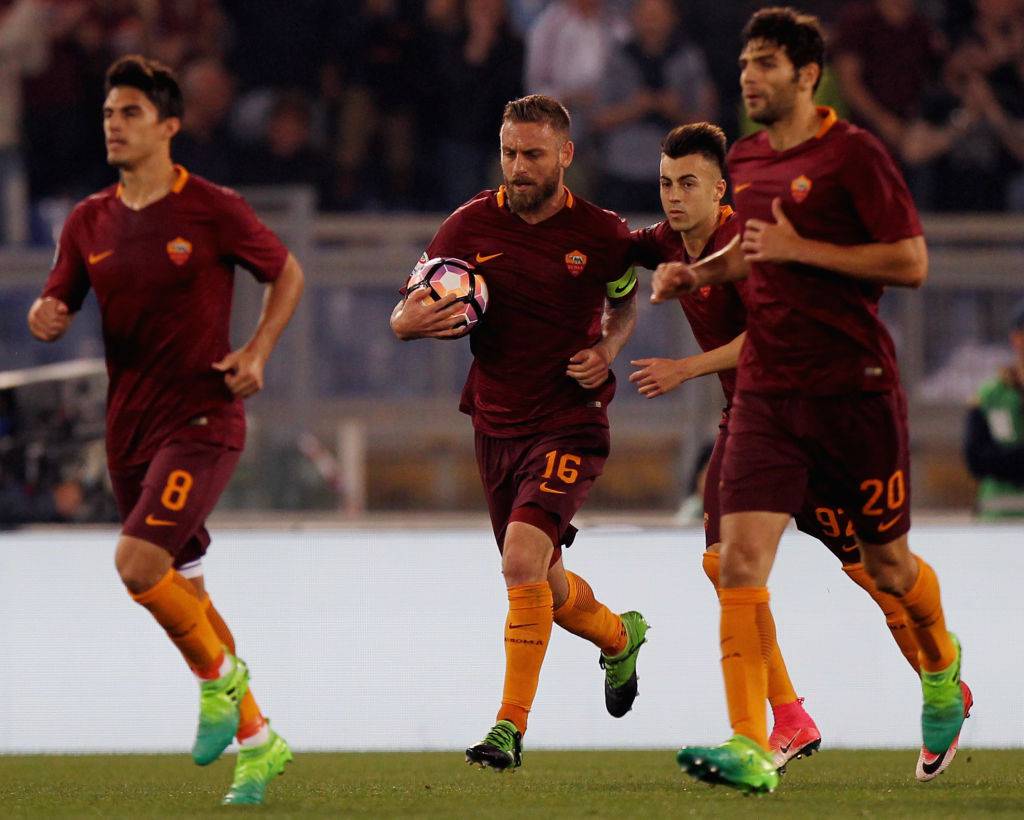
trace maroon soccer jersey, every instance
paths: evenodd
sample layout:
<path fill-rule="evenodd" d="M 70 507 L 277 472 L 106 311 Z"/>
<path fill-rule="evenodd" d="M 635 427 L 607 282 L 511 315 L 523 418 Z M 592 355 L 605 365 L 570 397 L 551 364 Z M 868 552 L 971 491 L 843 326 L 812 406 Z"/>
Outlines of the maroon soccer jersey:
<path fill-rule="evenodd" d="M 509 210 L 504 190 L 482 192 L 454 212 L 443 224 L 427 248 L 427 257 L 456 257 L 476 266 L 488 284 L 490 301 L 487 313 L 470 337 L 474 359 L 462 395 L 460 409 L 471 416 L 476 430 L 493 436 L 510 437 L 557 429 L 572 423 L 607 423 L 606 408 L 616 389 L 612 373 L 602 386 L 588 391 L 565 373 L 571 357 L 601 340 L 601 321 L 606 298 L 632 298 L 635 294 L 635 277 L 624 283 L 621 294 L 611 287 L 628 270 L 631 241 L 627 225 L 617 216 L 568 193 L 565 207 L 548 219 L 531 226 Z"/>
<path fill-rule="evenodd" d="M 744 293 L 748 316 L 748 333 L 740 359 L 738 388 L 751 392 L 829 395 L 894 389 L 899 380 L 892 339 L 877 315 L 883 287 L 811 265 L 754 263 Z M 773 150 L 764 131 L 738 141 L 729 152 L 728 165 L 740 222 L 755 218 L 774 223 L 770 203 L 780 196 L 783 210 L 801 237 L 842 245 L 895 242 L 922 234 L 916 209 L 901 174 L 881 143 L 867 132 L 840 119 L 829 109 L 819 109 L 825 118 L 817 136 L 783 152 Z"/>
<path fill-rule="evenodd" d="M 745 330 L 746 312 L 742 301 L 743 281 L 718 287 L 705 287 L 691 294 L 685 294 L 678 299 L 691 326 L 695 339 L 704 352 L 726 345 Z M 718 226 L 709 238 L 699 258 L 691 258 L 685 249 L 680 232 L 674 230 L 667 220 L 633 232 L 635 261 L 652 270 L 664 262 L 681 261 L 691 264 L 724 248 L 737 233 L 739 224 L 734 212 L 729 206 L 721 206 Z M 731 403 L 736 383 L 736 369 L 718 372 L 727 402 Z"/>
<path fill-rule="evenodd" d="M 221 374 L 210 367 L 230 351 L 229 326 L 235 264 L 243 265 L 262 283 L 276 279 L 287 257 L 287 250 L 237 193 L 192 176 L 178 166 L 178 178 L 169 195 L 136 212 L 120 200 L 120 186 L 113 186 L 82 201 L 71 213 L 63 229 L 55 262 L 42 296 L 61 299 L 73 313 L 79 310 L 90 287 L 95 291 L 101 315 L 109 380 L 106 445 L 111 470 L 147 462 L 169 435 L 239 447 L 244 443 L 245 422 L 241 399 L 233 398 Z"/>

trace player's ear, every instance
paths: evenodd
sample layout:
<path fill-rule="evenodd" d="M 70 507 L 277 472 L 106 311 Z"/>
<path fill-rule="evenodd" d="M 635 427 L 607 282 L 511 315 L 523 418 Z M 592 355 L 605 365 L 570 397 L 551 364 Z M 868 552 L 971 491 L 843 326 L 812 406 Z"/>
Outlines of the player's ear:
<path fill-rule="evenodd" d="M 715 184 L 714 189 L 716 202 L 720 202 L 725 196 L 727 189 L 727 182 L 721 177 Z"/>
<path fill-rule="evenodd" d="M 563 169 L 567 169 L 572 163 L 574 156 L 574 145 L 573 141 L 567 139 L 562 145 L 559 154 L 560 164 Z"/>
<path fill-rule="evenodd" d="M 799 69 L 798 74 L 798 80 L 802 88 L 807 88 L 814 89 L 822 73 L 822 68 L 818 63 L 811 62 Z"/>
<path fill-rule="evenodd" d="M 168 117 L 163 120 L 163 126 L 165 127 L 168 139 L 173 138 L 181 129 L 181 120 L 177 117 Z"/>

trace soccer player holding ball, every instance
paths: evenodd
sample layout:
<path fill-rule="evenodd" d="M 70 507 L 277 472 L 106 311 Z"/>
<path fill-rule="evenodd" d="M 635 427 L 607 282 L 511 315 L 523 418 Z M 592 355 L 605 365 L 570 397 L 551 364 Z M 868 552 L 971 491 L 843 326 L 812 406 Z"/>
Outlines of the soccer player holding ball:
<path fill-rule="evenodd" d="M 789 9 L 771 8 L 757 11 L 744 29 L 740 60 L 742 92 L 748 115 L 766 129 L 734 144 L 727 161 L 742 233 L 723 250 L 697 263 L 670 262 L 655 270 L 652 299 L 659 302 L 707 285 L 746 278 L 747 335 L 743 345 L 722 468 L 721 622 L 722 666 L 733 738 L 717 747 L 683 747 L 676 759 L 694 777 L 750 791 L 772 791 L 779 781 L 765 726 L 766 664 L 763 648 L 775 642 L 766 584 L 782 532 L 810 492 L 849 516 L 868 578 L 902 607 L 917 646 L 923 694 L 923 745 L 917 765 L 917 779 L 930 780 L 952 761 L 972 696 L 960 680 L 961 652 L 956 637 L 946 629 L 937 577 L 929 565 L 909 550 L 909 447 L 906 412 L 892 341 L 876 312 L 884 285 L 918 287 L 927 275 L 927 253 L 918 215 L 900 172 L 876 138 L 812 103 L 824 62 L 824 43 L 817 20 Z"/>
<path fill-rule="evenodd" d="M 207 182 L 172 163 L 170 145 L 181 124 L 184 103 L 176 78 L 165 66 L 137 55 L 114 62 L 107 73 L 103 120 L 108 163 L 119 170 L 120 182 L 79 202 L 64 225 L 52 271 L 40 298 L 31 307 L 27 321 L 33 336 L 53 342 L 63 336 L 90 289 L 95 291 L 101 316 L 109 380 L 106 445 L 110 475 L 123 525 L 115 556 L 117 571 L 134 600 L 148 610 L 174 643 L 200 682 L 200 717 L 192 755 L 199 766 L 215 761 L 236 736 L 241 746 L 227 803 L 262 803 L 266 786 L 292 757 L 286 742 L 268 724 L 251 693 L 247 667 L 235 654 L 234 638 L 205 590 L 201 561 L 211 540 L 204 523 L 230 479 L 244 444 L 245 419 L 242 401 L 262 389 L 264 365 L 296 307 L 303 288 L 303 274 L 296 260 L 236 193 Z M 229 347 L 229 323 L 235 263 L 267 285 L 262 315 L 251 339 L 236 351 Z"/>
<path fill-rule="evenodd" d="M 486 281 L 490 299 L 485 316 L 469 337 L 474 358 L 459 407 L 473 419 L 477 460 L 507 586 L 508 612 L 504 633 L 506 664 L 503 693 L 495 724 L 481 742 L 466 750 L 467 762 L 500 770 L 521 766 L 522 741 L 554 623 L 600 647 L 607 710 L 617 718 L 629 711 L 637 694 L 636 658 L 649 626 L 637 611 L 617 615 L 597 600 L 586 581 L 563 568 L 562 547 L 571 545 L 577 532 L 571 523 L 604 466 L 609 450 L 607 407 L 616 389 L 610 366 L 632 332 L 636 319 L 636 277 L 628 262 L 632 240 L 622 219 L 577 197 L 564 186 L 564 174 L 574 158 L 568 111 L 554 98 L 534 94 L 507 104 L 499 136 L 504 183 L 497 191 L 484 191 L 459 208 L 442 224 L 422 260 L 448 258 L 473 265 Z M 465 334 L 465 306 L 454 293 L 438 301 L 414 290 L 395 307 L 390 323 L 398 339 L 453 338 Z"/>

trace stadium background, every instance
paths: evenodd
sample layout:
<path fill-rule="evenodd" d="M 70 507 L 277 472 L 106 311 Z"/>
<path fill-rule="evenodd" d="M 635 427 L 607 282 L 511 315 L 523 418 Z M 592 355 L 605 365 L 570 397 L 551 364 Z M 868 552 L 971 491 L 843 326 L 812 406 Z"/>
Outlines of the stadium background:
<path fill-rule="evenodd" d="M 386 324 L 398 287 L 448 210 L 497 178 L 497 126 L 505 99 L 539 89 L 568 99 L 579 126 L 580 160 L 569 181 L 575 191 L 622 212 L 635 227 L 657 221 L 657 139 L 671 124 L 649 115 L 615 126 L 601 125 L 603 111 L 623 95 L 624 44 L 656 18 L 674 30 L 660 62 L 694 115 L 722 121 L 732 139 L 741 133 L 735 62 L 738 30 L 754 4 L 687 0 L 424 0 L 259 0 L 10 0 L 0 3 L 0 226 L 0 524 L 48 521 L 101 526 L 0 534 L 0 575 L 15 592 L 3 601 L 3 657 L 26 658 L 33 632 L 44 627 L 69 651 L 90 712 L 101 708 L 104 680 L 137 673 L 132 690 L 167 693 L 164 728 L 143 734 L 144 698 L 134 705 L 140 719 L 109 744 L 68 738 L 52 708 L 58 692 L 23 687 L 6 674 L 0 749 L 178 748 L 185 687 L 171 675 L 173 650 L 155 655 L 109 564 L 114 530 L 102 458 L 103 374 L 95 303 L 91 297 L 64 341 L 49 347 L 30 341 L 23 320 L 48 271 L 55 234 L 75 200 L 114 180 L 103 161 L 100 121 L 102 70 L 118 54 L 143 50 L 180 70 L 188 114 L 174 156 L 196 174 L 239 187 L 293 250 L 307 271 L 308 293 L 268 367 L 267 388 L 249 403 L 250 438 L 242 464 L 217 513 L 209 578 L 245 635 L 252 589 L 279 593 L 289 616 L 252 651 L 268 697 L 277 720 L 292 721 L 298 747 L 374 748 L 386 740 L 367 713 L 359 737 L 327 708 L 302 711 L 301 701 L 332 696 L 349 705 L 380 681 L 349 674 L 383 661 L 368 648 L 349 658 L 338 647 L 381 622 L 410 584 L 451 581 L 456 590 L 443 624 L 457 629 L 467 606 L 486 613 L 500 586 L 476 474 L 468 422 L 455 408 L 469 358 L 468 343 L 398 343 Z M 1021 603 L 1001 594 L 994 566 L 1018 567 L 1019 528 L 972 525 L 974 486 L 960 455 L 964 409 L 979 384 L 1010 358 L 1006 340 L 1013 303 L 1024 294 L 1024 204 L 1021 147 L 1000 135 L 976 79 L 980 75 L 1008 118 L 1024 118 L 1024 13 L 1018 0 L 910 2 L 932 27 L 934 52 L 922 52 L 916 86 L 893 115 L 900 154 L 924 212 L 931 253 L 931 278 L 921 292 L 889 291 L 881 310 L 895 338 L 912 411 L 915 517 L 929 523 L 914 540 L 936 563 L 968 645 L 982 657 L 985 622 L 1020 620 Z M 583 516 L 595 551 L 571 556 L 623 608 L 654 600 L 665 666 L 653 672 L 647 728 L 631 735 L 624 724 L 580 742 L 592 746 L 669 745 L 658 704 L 670 709 L 679 676 L 698 674 L 709 694 L 696 711 L 724 727 L 712 645 L 699 648 L 674 630 L 679 602 L 699 602 L 693 635 L 713 636 L 714 603 L 698 568 L 699 524 L 674 525 L 697 455 L 716 427 L 722 395 L 709 378 L 647 403 L 626 382 L 631 357 L 695 352 L 680 310 L 641 301 L 638 330 L 616 365 L 621 387 L 612 408 L 613 454 Z M 836 683 L 823 659 L 837 627 L 866 637 L 851 647 L 856 692 L 867 695 L 895 675 L 908 679 L 878 735 L 839 722 L 833 736 L 848 745 L 913 745 L 913 687 L 872 608 L 843 580 L 825 552 L 792 533 L 773 588 L 801 675 L 823 692 Z M 436 686 L 449 694 L 494 676 L 500 649 L 489 641 L 500 614 L 495 607 Z M 82 623 L 114 623 L 129 648 L 123 664 L 91 680 Z M 391 674 L 430 663 L 413 652 L 417 599 L 412 595 L 382 637 Z M 599 710 L 599 688 L 580 668 L 597 660 L 569 654 L 548 670 L 541 694 L 594 688 L 589 716 Z M 436 714 L 401 740 L 410 749 L 463 743 L 457 718 L 480 708 L 454 700 L 444 739 L 435 741 Z M 802 3 L 825 19 L 834 38 L 846 31 L 848 49 L 866 48 L 849 21 L 864 3 Z M 241 340 L 257 317 L 260 290 L 240 274 L 233 324 Z M 972 62 L 992 26 L 1018 47 L 986 74 Z M 988 723 L 976 739 L 986 746 L 1020 746 L 1019 720 Z M 1012 714 L 1012 695 L 988 669 L 992 714 Z M 849 113 L 849 91 L 833 69 L 821 93 Z M 540 34 L 545 22 L 556 30 L 579 33 L 572 49 L 552 49 Z M 60 604 L 42 618 L 32 596 L 43 585 Z M 403 691 L 399 716 L 421 715 L 415 690 Z M 307 690 L 275 696 L 298 668 Z M 907 55 L 864 55 L 901 72 Z M 303 631 L 312 636 L 295 658 L 283 650 Z M 845 699 L 837 693 L 828 707 L 840 722 Z M 637 559 L 630 574 L 618 569 L 623 553 Z M 990 560 L 980 568 L 972 556 L 983 543 Z M 567 709 L 564 697 L 537 709 Z"/>

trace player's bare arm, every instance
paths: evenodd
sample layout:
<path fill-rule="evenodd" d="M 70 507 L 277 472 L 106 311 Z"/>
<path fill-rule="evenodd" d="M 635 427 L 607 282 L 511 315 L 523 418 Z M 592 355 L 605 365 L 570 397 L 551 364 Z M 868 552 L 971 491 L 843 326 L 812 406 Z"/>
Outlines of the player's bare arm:
<path fill-rule="evenodd" d="M 293 315 L 304 288 L 304 273 L 294 256 L 289 254 L 279 277 L 268 285 L 265 292 L 262 312 L 254 334 L 243 347 L 230 353 L 211 367 L 225 374 L 225 383 L 234 395 L 247 398 L 262 389 L 264 378 L 263 373 L 265 365 L 281 334 Z"/>
<path fill-rule="evenodd" d="M 607 301 L 602 319 L 602 340 L 592 347 L 580 351 L 570 358 L 566 374 L 577 381 L 583 387 L 589 389 L 597 388 L 607 380 L 610 366 L 632 334 L 637 320 L 637 309 L 634 298 L 619 303 Z"/>
<path fill-rule="evenodd" d="M 744 279 L 749 275 L 750 266 L 740 247 L 740 239 L 737 235 L 724 248 L 692 265 L 681 262 L 669 262 L 658 265 L 652 277 L 652 289 L 651 302 L 655 304 L 676 299 L 680 296 L 706 286 L 717 285 Z"/>
<path fill-rule="evenodd" d="M 771 205 L 775 222 L 753 219 L 747 220 L 741 244 L 743 254 L 749 262 L 800 263 L 827 269 L 854 278 L 878 284 L 916 288 L 921 286 L 927 277 L 928 265 L 927 249 L 923 236 L 917 236 L 889 243 L 874 243 L 852 246 L 835 244 L 801 237 L 784 213 L 780 199 L 776 198 Z"/>
<path fill-rule="evenodd" d="M 466 331 L 462 321 L 462 309 L 457 294 L 450 294 L 440 301 L 435 301 L 420 291 L 409 294 L 397 303 L 390 318 L 391 328 L 399 340 L 406 341 L 423 338 L 450 339 L 460 338 Z"/>
<path fill-rule="evenodd" d="M 35 338 L 45 342 L 52 342 L 61 338 L 70 326 L 73 317 L 64 301 L 51 297 L 37 298 L 30 309 L 27 319 L 30 331 Z"/>
<path fill-rule="evenodd" d="M 636 385 L 639 393 L 649 399 L 669 392 L 685 382 L 695 378 L 736 368 L 741 348 L 746 335 L 745 331 L 726 344 L 714 349 L 681 359 L 657 358 L 644 358 L 630 361 L 631 364 L 640 368 L 630 375 L 629 381 Z"/>

